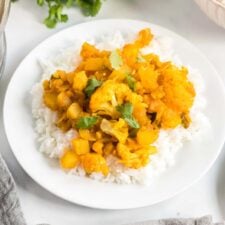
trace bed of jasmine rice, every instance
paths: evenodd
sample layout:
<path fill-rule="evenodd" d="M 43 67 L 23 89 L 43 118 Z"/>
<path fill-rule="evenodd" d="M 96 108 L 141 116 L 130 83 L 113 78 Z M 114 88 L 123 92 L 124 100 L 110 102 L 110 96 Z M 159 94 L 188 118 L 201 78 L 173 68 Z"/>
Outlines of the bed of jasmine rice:
<path fill-rule="evenodd" d="M 185 142 L 190 141 L 200 135 L 209 125 L 208 121 L 203 112 L 206 102 L 203 96 L 204 88 L 204 83 L 199 72 L 186 65 L 189 71 L 188 78 L 194 85 L 196 91 L 196 95 L 194 103 L 191 109 L 190 115 L 192 120 L 190 127 L 186 129 L 181 126 L 171 130 L 161 130 L 158 138 L 154 145 L 158 148 L 158 153 L 151 156 L 149 164 L 145 167 L 137 170 L 126 168 L 118 162 L 116 158 L 112 156 L 107 157 L 107 162 L 111 172 L 105 178 L 102 174 L 94 173 L 88 177 L 104 182 L 110 182 L 130 184 L 149 184 L 154 177 L 159 175 L 169 167 L 174 165 L 177 151 L 182 149 Z M 69 145 L 72 138 L 77 135 L 76 131 L 72 129 L 65 133 L 55 126 L 55 122 L 57 117 L 56 113 L 52 111 L 44 105 L 42 98 L 43 92 L 42 84 L 43 80 L 48 79 L 55 70 L 60 69 L 68 71 L 74 70 L 79 63 L 81 59 L 79 55 L 82 42 L 87 41 L 96 45 L 98 48 L 111 50 L 122 47 L 126 42 L 131 40 L 133 37 L 124 37 L 120 32 L 116 32 L 113 37 L 103 37 L 98 40 L 76 40 L 76 44 L 68 48 L 61 49 L 57 56 L 44 58 L 40 59 L 40 64 L 43 70 L 42 77 L 40 74 L 40 82 L 36 83 L 32 89 L 32 112 L 35 122 L 35 130 L 37 134 L 38 150 L 46 155 L 50 158 L 59 158 L 62 154 L 64 149 Z M 174 55 L 172 47 L 172 40 L 168 38 L 156 36 L 149 46 L 141 50 L 145 53 L 153 52 L 159 55 L 162 61 L 171 60 L 178 66 L 182 65 L 178 56 Z M 68 172 L 77 176 L 86 176 L 84 170 L 79 167 Z"/>

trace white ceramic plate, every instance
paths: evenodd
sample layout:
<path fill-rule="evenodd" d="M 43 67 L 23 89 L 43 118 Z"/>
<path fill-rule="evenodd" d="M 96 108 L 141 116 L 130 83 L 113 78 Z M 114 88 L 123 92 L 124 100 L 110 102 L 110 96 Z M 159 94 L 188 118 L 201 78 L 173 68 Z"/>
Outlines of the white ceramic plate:
<path fill-rule="evenodd" d="M 91 207 L 107 209 L 119 209 L 140 207 L 154 204 L 169 198 L 184 190 L 200 178 L 212 165 L 216 159 L 224 143 L 225 131 L 224 121 L 225 109 L 225 94 L 223 85 L 215 70 L 203 55 L 192 45 L 184 39 L 170 31 L 158 26 L 144 22 L 127 20 L 99 20 L 77 25 L 62 31 L 47 39 L 34 49 L 22 62 L 14 74 L 9 84 L 5 99 L 4 110 L 4 121 L 6 133 L 13 152 L 20 164 L 29 175 L 40 185 L 56 195 L 62 198 L 75 203 Z M 190 65 L 194 68 L 199 69 L 204 78 L 206 87 L 205 96 L 208 102 L 207 108 L 205 112 L 212 126 L 211 131 L 204 140 L 195 140 L 185 145 L 176 156 L 177 160 L 175 166 L 170 168 L 158 178 L 151 186 L 125 185 L 109 184 L 97 182 L 90 179 L 67 175 L 56 166 L 49 164 L 45 157 L 37 150 L 30 103 L 30 92 L 32 85 L 40 79 L 41 70 L 36 58 L 51 52 L 54 54 L 59 48 L 67 46 L 68 38 L 82 38 L 98 37 L 105 34 L 112 34 L 116 31 L 126 32 L 136 32 L 145 27 L 150 27 L 154 34 L 170 37 L 174 39 L 174 45 L 175 51 L 181 59 L 184 65 Z"/>

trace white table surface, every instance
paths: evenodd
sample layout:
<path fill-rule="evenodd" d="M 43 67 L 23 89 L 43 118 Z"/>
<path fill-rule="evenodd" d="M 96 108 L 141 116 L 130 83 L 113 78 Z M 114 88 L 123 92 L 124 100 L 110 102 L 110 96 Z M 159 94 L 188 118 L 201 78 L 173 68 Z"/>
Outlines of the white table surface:
<path fill-rule="evenodd" d="M 72 204 L 60 199 L 46 191 L 32 180 L 21 168 L 12 153 L 9 146 L 4 132 L 2 118 L 2 110 L 0 113 L 0 151 L 3 155 L 16 181 L 18 188 L 18 192 L 24 212 L 28 224 L 48 223 L 54 225 L 73 225 L 77 224 L 82 225 L 99 225 L 103 224 L 112 225 L 121 224 L 143 220 L 171 217 L 184 217 L 201 216 L 207 214 L 212 214 L 215 220 L 221 220 L 225 218 L 225 152 L 223 151 L 213 168 L 199 181 L 186 191 L 171 199 L 159 204 L 149 207 L 131 210 L 114 211 L 91 209 Z M 185 37 L 199 48 L 209 59 L 214 65 L 225 82 L 225 30 L 218 27 L 205 16 L 195 4 L 192 0 L 107 0 L 97 18 L 127 18 L 144 20 L 161 25 L 176 32 Z M 46 28 L 41 22 L 45 12 L 36 6 L 35 0 L 18 0 L 20 1 L 12 5 L 11 11 L 6 31 L 8 44 L 8 53 L 5 73 L 3 78 L 0 83 L 0 108 L 2 108 L 5 91 L 10 78 L 19 63 L 30 50 L 47 37 L 61 29 L 80 22 L 88 20 L 93 18 L 84 18 L 79 11 L 70 11 L 71 17 L 70 22 L 59 26 L 55 29 L 51 30 Z"/>

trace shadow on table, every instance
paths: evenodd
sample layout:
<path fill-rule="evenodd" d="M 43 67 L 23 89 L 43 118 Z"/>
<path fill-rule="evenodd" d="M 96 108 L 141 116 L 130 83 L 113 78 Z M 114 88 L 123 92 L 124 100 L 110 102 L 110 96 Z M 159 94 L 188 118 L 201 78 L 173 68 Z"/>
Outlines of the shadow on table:
<path fill-rule="evenodd" d="M 221 212 L 221 216 L 222 215 L 224 219 L 225 217 L 225 146 L 224 146 L 221 154 L 222 162 L 223 162 L 219 172 L 218 174 L 217 183 L 217 192 L 218 204 Z"/>

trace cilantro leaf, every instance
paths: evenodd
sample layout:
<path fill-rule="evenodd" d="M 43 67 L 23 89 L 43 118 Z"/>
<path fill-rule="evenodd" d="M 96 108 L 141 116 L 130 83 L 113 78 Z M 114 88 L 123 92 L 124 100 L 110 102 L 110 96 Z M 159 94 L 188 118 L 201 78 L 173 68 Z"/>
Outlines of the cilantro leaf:
<path fill-rule="evenodd" d="M 101 87 L 102 81 L 97 80 L 96 78 L 91 78 L 93 79 L 89 79 L 86 87 L 84 91 L 87 96 L 90 97 L 96 89 L 96 87 L 97 89 L 100 85 Z"/>
<path fill-rule="evenodd" d="M 133 108 L 132 104 L 130 103 L 125 103 L 125 104 L 117 106 L 117 108 L 116 108 L 118 112 L 120 112 L 123 118 L 129 117 L 132 116 Z"/>
<path fill-rule="evenodd" d="M 131 75 L 127 75 L 126 77 L 126 81 L 129 87 L 132 91 L 135 91 L 136 89 L 136 82 L 135 78 Z"/>
<path fill-rule="evenodd" d="M 81 129 L 87 129 L 92 127 L 97 123 L 98 119 L 98 117 L 93 117 L 89 116 L 91 117 L 83 117 L 79 118 L 79 119 L 76 124 L 76 128 Z"/>
<path fill-rule="evenodd" d="M 127 123 L 128 123 L 130 127 L 137 129 L 141 128 L 140 127 L 139 123 L 132 117 L 126 117 L 128 118 L 124 118 Z"/>
<path fill-rule="evenodd" d="M 141 128 L 140 127 L 140 126 L 133 116 L 132 114 L 133 112 L 133 105 L 130 103 L 125 103 L 125 104 L 117 106 L 117 108 L 116 108 L 118 112 L 120 112 L 122 118 L 128 123 L 130 127 L 137 129 Z"/>
<path fill-rule="evenodd" d="M 113 69 L 117 70 L 118 69 L 122 66 L 123 62 L 122 58 L 119 54 L 117 50 L 113 51 L 112 51 L 109 58 L 110 60 L 111 65 Z"/>

